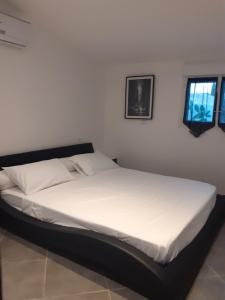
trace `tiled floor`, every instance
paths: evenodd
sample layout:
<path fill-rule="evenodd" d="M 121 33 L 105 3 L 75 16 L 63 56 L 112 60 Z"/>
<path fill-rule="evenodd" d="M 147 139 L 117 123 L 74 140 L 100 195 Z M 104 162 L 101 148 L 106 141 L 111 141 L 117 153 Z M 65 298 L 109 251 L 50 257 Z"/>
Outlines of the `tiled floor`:
<path fill-rule="evenodd" d="M 27 242 L 0 229 L 0 242 L 2 257 L 3 300 L 144 300 L 145 298 L 134 293 L 120 285 L 108 279 L 81 266 Z M 221 231 L 203 267 L 196 280 L 187 300 L 225 300 L 225 225 Z"/>

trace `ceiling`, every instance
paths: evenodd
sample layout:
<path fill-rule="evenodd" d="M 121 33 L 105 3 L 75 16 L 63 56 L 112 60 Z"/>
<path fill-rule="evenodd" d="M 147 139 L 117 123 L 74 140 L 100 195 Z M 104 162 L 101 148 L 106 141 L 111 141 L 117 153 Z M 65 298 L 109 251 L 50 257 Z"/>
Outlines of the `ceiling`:
<path fill-rule="evenodd" d="M 225 60 L 225 0 L 102 0 L 8 0 L 16 5 L 27 14 L 32 22 L 37 22 L 58 34 L 61 38 L 92 59 L 104 63 L 115 63 L 138 62 L 149 60 L 169 60 L 180 59 L 188 61 Z"/>

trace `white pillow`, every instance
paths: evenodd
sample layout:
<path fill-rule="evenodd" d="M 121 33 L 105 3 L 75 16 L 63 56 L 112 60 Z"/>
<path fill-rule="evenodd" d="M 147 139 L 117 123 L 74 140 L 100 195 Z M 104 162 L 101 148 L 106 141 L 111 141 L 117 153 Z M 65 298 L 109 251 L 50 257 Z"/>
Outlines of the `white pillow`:
<path fill-rule="evenodd" d="M 110 169 L 119 168 L 119 166 L 109 158 L 105 155 L 97 151 L 94 153 L 89 153 L 85 154 L 75 155 L 70 158 L 73 162 L 76 170 L 81 174 L 83 174 L 88 176 L 93 175 L 102 171 L 104 171 Z"/>
<path fill-rule="evenodd" d="M 69 172 L 75 171 L 75 168 L 73 163 L 70 159 L 70 157 L 63 157 L 65 158 L 61 158 L 59 159 L 62 164 L 66 167 L 68 171 L 71 171 Z"/>
<path fill-rule="evenodd" d="M 53 159 L 51 160 L 41 161 L 39 162 L 17 166 L 3 168 L 12 181 L 26 194 L 29 194 L 37 192 L 41 190 L 52 186 L 58 184 L 72 180 L 73 178 L 69 172 L 64 166 L 58 159 Z"/>
<path fill-rule="evenodd" d="M 6 172 L 3 170 L 4 171 L 0 171 L 0 191 L 14 187 L 15 185 L 10 179 Z"/>

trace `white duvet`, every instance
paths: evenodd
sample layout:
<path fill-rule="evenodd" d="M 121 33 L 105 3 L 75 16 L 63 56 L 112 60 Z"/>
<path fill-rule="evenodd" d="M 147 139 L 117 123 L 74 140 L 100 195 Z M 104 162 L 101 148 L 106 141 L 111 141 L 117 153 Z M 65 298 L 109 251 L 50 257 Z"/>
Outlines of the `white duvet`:
<path fill-rule="evenodd" d="M 1 195 L 6 202 L 27 214 L 42 220 L 66 226 L 78 227 L 106 234 L 117 238 L 137 248 L 158 262 L 165 263 L 173 260 L 183 248 L 191 242 L 205 224 L 209 215 L 215 204 L 216 188 L 208 184 L 195 181 L 164 176 L 121 168 L 101 172 L 97 175 L 86 177 L 78 177 L 73 181 L 49 188 L 28 196 L 24 195 L 17 187 L 3 191 Z"/>

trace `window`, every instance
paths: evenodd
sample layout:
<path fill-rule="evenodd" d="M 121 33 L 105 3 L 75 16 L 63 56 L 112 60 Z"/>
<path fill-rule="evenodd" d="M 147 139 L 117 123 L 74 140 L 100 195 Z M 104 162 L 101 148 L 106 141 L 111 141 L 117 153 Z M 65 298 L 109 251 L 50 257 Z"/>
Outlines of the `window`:
<path fill-rule="evenodd" d="M 220 103 L 219 112 L 218 125 L 224 132 L 225 130 L 225 77 L 223 77 L 221 82 L 221 86 Z"/>
<path fill-rule="evenodd" d="M 196 137 L 200 136 L 203 133 L 207 130 L 215 126 L 215 115 L 217 95 L 217 87 L 218 77 L 202 77 L 200 78 L 189 78 L 187 82 L 186 94 L 186 98 L 183 122 L 189 128 L 191 133 Z M 225 107 L 225 100 L 224 105 Z"/>

